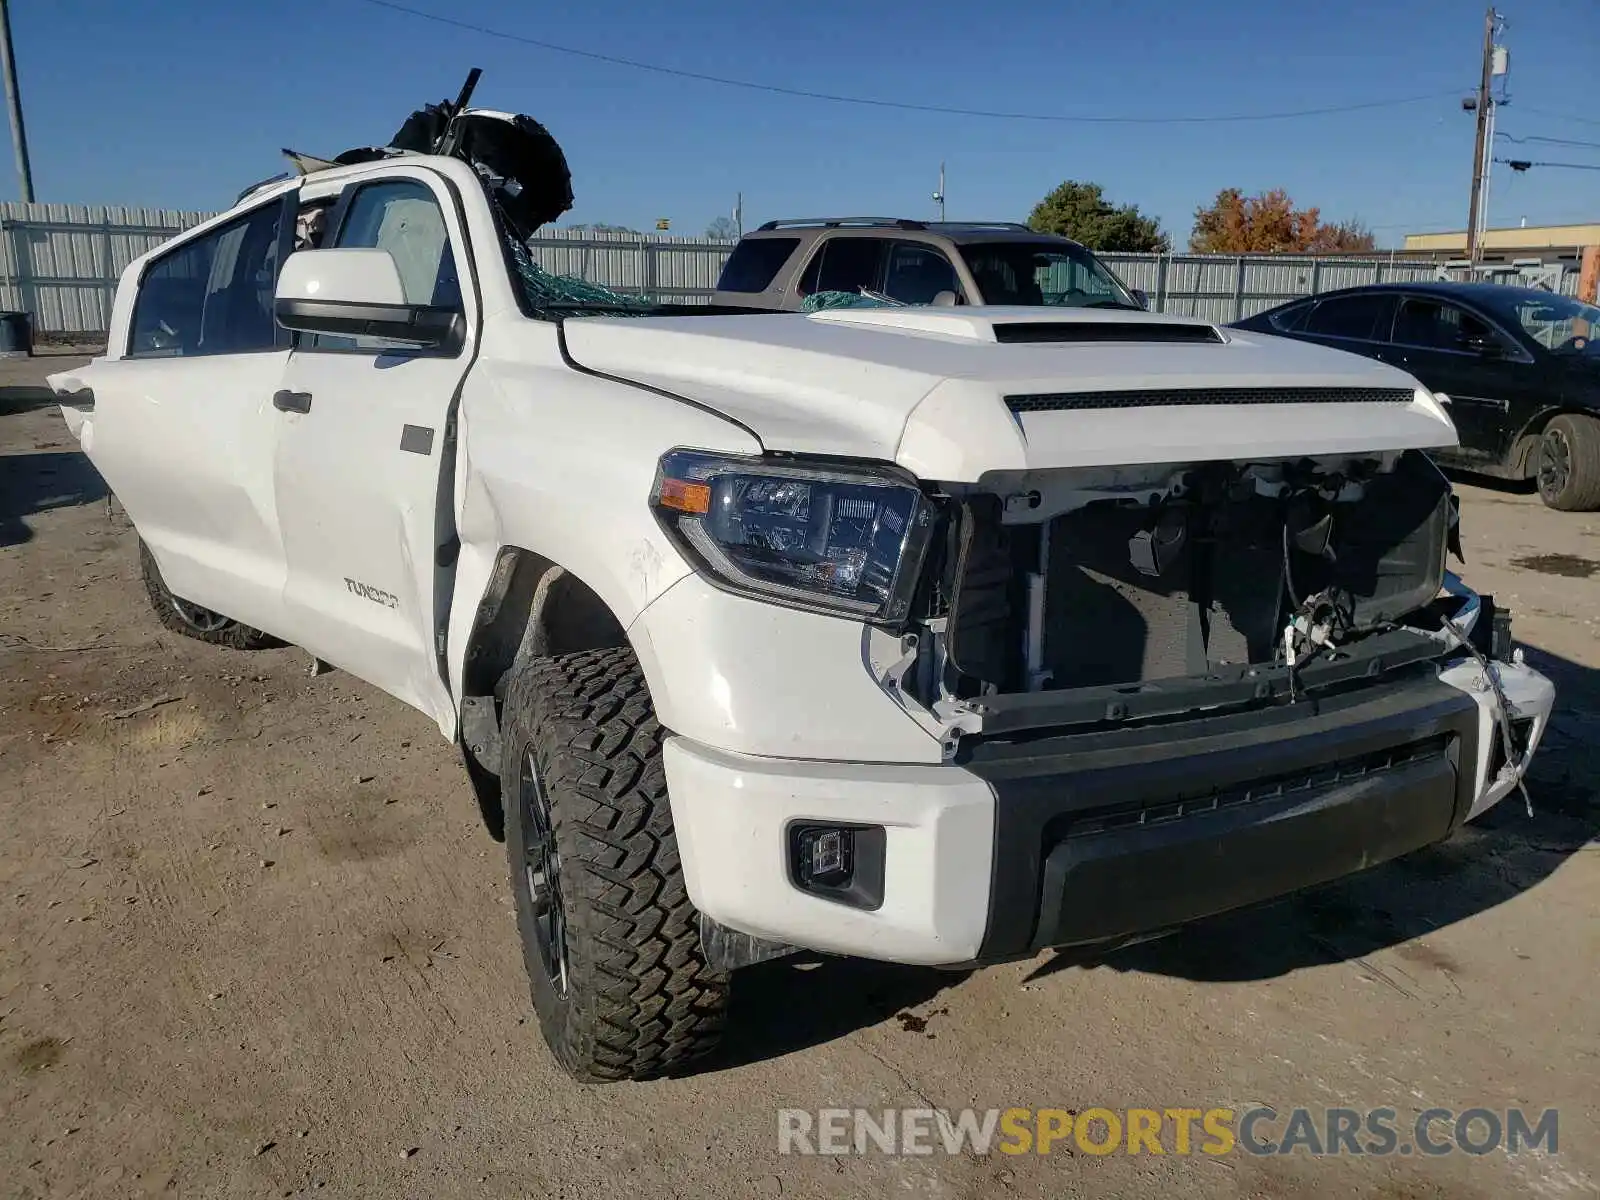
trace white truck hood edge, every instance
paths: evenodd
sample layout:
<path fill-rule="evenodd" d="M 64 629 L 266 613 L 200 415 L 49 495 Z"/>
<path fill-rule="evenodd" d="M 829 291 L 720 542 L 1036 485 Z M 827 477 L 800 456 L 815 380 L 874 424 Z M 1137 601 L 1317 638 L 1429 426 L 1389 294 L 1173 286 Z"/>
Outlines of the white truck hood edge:
<path fill-rule="evenodd" d="M 721 412 L 754 430 L 768 450 L 894 460 L 922 478 L 972 482 L 988 471 L 1226 459 L 1292 457 L 1455 445 L 1455 430 L 1442 406 L 1410 376 L 1377 361 L 1306 343 L 1229 329 L 1221 343 L 1078 341 L 1066 343 L 998 343 L 992 327 L 1007 321 L 1196 323 L 1122 311 L 988 308 L 959 310 L 863 309 L 808 315 L 567 320 L 564 327 L 569 353 L 577 364 L 680 395 Z M 1411 400 L 1127 407 L 1012 414 L 1006 395 L 1166 389 L 1297 388 L 1403 389 Z"/>

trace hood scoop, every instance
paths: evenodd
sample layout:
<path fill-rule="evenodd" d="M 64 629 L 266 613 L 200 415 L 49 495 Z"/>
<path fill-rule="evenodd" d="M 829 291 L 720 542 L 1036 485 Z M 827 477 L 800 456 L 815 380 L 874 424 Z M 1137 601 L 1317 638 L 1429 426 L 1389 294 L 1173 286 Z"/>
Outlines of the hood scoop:
<path fill-rule="evenodd" d="M 1204 388 L 1158 389 L 1007 395 L 1004 400 L 1011 411 L 1018 414 L 1042 412 L 1120 408 L 1222 405 L 1372 403 L 1399 404 L 1413 402 L 1416 393 L 1404 388 L 1312 387 L 1289 388 Z"/>
<path fill-rule="evenodd" d="M 1207 324 L 1145 321 L 1073 321 L 996 323 L 992 328 L 998 343 L 1143 343 L 1222 344 L 1225 340 L 1215 326 Z"/>
<path fill-rule="evenodd" d="M 991 344 L 1223 344 L 1229 339 L 1214 325 L 1193 320 L 1170 320 L 1144 311 L 1010 306 L 971 306 L 958 308 L 888 306 L 827 309 L 808 314 L 808 321 L 838 327 L 870 328 L 900 333 Z"/>

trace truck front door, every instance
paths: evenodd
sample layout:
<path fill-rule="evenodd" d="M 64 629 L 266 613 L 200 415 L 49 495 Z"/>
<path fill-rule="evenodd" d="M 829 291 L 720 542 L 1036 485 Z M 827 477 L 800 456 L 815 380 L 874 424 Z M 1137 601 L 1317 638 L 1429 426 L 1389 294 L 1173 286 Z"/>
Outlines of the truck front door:
<path fill-rule="evenodd" d="M 335 208 L 325 246 L 381 248 L 393 255 L 408 302 L 456 307 L 465 316 L 466 340 L 458 351 L 426 351 L 385 339 L 298 334 L 276 401 L 282 423 L 277 441 L 274 487 L 288 573 L 284 596 L 288 636 L 316 655 L 357 675 L 434 717 L 443 729 L 454 732 L 454 707 L 441 667 L 437 636 L 447 618 L 454 538 L 452 461 L 448 435 L 455 399 L 476 347 L 478 313 L 467 274 L 466 243 L 455 201 L 443 179 L 427 169 L 394 167 L 379 177 L 350 184 Z"/>

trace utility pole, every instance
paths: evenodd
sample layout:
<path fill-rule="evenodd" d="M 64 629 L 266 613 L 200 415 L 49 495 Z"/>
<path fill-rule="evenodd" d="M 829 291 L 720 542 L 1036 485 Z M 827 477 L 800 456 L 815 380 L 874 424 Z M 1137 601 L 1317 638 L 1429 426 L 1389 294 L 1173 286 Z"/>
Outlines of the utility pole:
<path fill-rule="evenodd" d="M 741 239 L 743 235 L 743 214 L 742 191 L 736 193 L 736 201 L 733 212 L 733 218 L 736 230 L 736 236 Z"/>
<path fill-rule="evenodd" d="M 1479 215 L 1491 98 L 1490 93 L 1494 38 L 1497 14 L 1492 6 L 1486 12 L 1480 83 L 1475 102 L 1476 128 L 1472 185 L 1466 240 L 1466 257 L 1469 263 L 1477 262 L 1479 251 Z"/>
<path fill-rule="evenodd" d="M 941 161 L 939 173 L 939 185 L 932 198 L 937 203 L 939 210 L 939 222 L 945 222 L 945 163 Z"/>
<path fill-rule="evenodd" d="M 21 200 L 30 203 L 35 199 L 13 51 L 7 0 L 0 0 L 0 66 L 3 70 L 5 90 L 20 186 Z"/>

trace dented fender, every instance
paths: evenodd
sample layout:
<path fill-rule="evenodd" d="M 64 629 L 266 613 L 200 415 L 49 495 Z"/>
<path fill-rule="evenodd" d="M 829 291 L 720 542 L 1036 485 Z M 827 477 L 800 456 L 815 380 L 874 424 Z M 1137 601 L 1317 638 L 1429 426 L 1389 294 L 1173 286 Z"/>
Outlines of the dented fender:
<path fill-rule="evenodd" d="M 456 566 L 447 648 L 451 691 L 458 704 L 462 700 L 465 656 L 500 553 L 513 547 L 539 555 L 575 576 L 599 597 L 625 630 L 650 603 L 692 570 L 657 524 L 648 504 L 658 458 L 670 449 L 687 446 L 738 454 L 760 453 L 759 442 L 730 422 L 636 386 L 575 372 L 560 359 L 555 327 L 529 324 L 510 351 L 485 352 L 466 382 L 459 415 L 455 492 L 456 524 L 461 546 Z"/>

